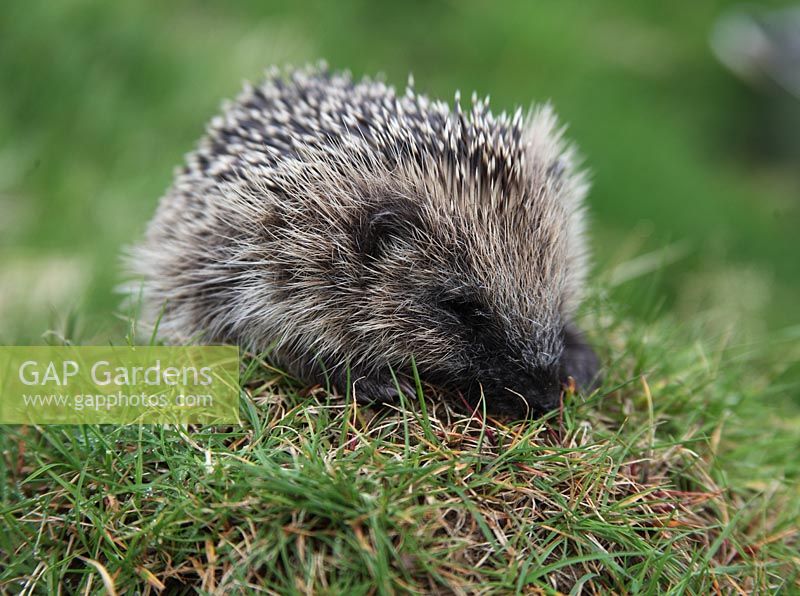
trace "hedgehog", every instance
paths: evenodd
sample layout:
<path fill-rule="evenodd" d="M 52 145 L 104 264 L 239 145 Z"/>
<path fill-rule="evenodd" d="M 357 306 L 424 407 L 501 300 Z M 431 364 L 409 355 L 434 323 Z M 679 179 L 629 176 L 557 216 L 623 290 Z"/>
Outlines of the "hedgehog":
<path fill-rule="evenodd" d="M 485 409 L 491 414 L 520 417 L 543 414 L 557 406 L 566 382 L 591 389 L 599 367 L 597 357 L 574 322 L 584 292 L 588 261 L 584 199 L 589 185 L 571 144 L 566 142 L 550 104 L 494 116 L 485 100 L 472 96 L 471 107 L 462 109 L 458 92 L 452 105 L 417 92 L 411 78 L 403 94 L 378 77 L 361 79 L 317 65 L 298 69 L 271 69 L 258 87 L 247 84 L 236 100 L 225 103 L 163 197 L 141 243 L 130 252 L 129 261 L 143 305 L 143 316 L 167 343 L 230 343 L 268 355 L 274 364 L 309 385 L 320 384 L 363 402 L 393 403 L 419 380 L 441 390 L 442 399 Z"/>

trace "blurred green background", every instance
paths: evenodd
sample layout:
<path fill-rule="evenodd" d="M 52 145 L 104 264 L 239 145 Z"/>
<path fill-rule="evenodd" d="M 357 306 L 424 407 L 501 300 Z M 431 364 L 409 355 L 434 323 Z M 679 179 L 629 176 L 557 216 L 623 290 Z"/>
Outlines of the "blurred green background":
<path fill-rule="evenodd" d="M 597 278 L 612 287 L 613 298 L 636 316 L 652 316 L 655 307 L 707 325 L 712 334 L 731 328 L 749 335 L 796 325 L 800 285 L 800 156 L 795 152 L 800 101 L 751 89 L 719 65 L 709 47 L 709 32 L 726 3 L 572 2 L 350 2 L 280 3 L 5 1 L 0 8 L 0 342 L 41 343 L 46 329 L 61 332 L 78 320 L 84 341 L 102 342 L 122 332 L 114 286 L 121 281 L 119 251 L 139 238 L 182 155 L 192 148 L 223 98 L 237 95 L 243 80 L 258 80 L 266 65 L 325 60 L 358 76 L 383 72 L 389 81 L 401 87 L 412 72 L 419 90 L 451 100 L 456 89 L 490 95 L 496 111 L 551 99 L 594 175 L 590 203 Z"/>

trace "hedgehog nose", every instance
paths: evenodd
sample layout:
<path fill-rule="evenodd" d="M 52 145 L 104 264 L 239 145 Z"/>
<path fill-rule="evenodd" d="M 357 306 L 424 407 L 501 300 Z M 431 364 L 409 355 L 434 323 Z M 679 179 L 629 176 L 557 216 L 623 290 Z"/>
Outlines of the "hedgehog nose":
<path fill-rule="evenodd" d="M 532 376 L 527 375 L 521 393 L 531 408 L 539 412 L 548 412 L 559 406 L 562 390 L 561 383 L 554 377 L 543 377 L 538 375 Z"/>

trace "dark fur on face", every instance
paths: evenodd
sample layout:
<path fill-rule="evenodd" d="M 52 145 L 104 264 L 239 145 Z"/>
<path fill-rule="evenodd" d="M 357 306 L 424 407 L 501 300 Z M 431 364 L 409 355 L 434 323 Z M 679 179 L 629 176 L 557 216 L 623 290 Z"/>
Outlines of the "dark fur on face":
<path fill-rule="evenodd" d="M 475 100 L 469 114 L 408 90 L 402 97 L 381 83 L 313 69 L 293 72 L 288 77 L 275 73 L 259 88 L 249 88 L 210 124 L 209 131 L 161 203 L 144 243 L 131 256 L 132 267 L 144 277 L 144 295 L 152 320 L 161 315 L 159 333 L 171 342 L 200 337 L 209 342 L 234 342 L 258 351 L 271 346 L 276 361 L 307 382 L 330 382 L 343 392 L 351 382 L 361 400 L 394 401 L 397 393 L 392 371 L 408 382 L 412 357 L 423 379 L 476 406 L 483 395 L 488 412 L 518 416 L 542 413 L 556 406 L 568 377 L 589 388 L 599 363 L 572 322 L 583 291 L 586 269 L 583 200 L 587 187 L 570 148 L 561 139 L 549 107 L 534 111 L 528 118 L 491 115 L 485 102 Z"/>
<path fill-rule="evenodd" d="M 439 337 L 439 343 L 457 345 L 458 356 L 420 367 L 420 376 L 427 381 L 461 395 L 468 404 L 476 408 L 483 396 L 490 412 L 515 416 L 542 414 L 556 407 L 565 384 L 572 378 L 582 387 L 591 387 L 599 367 L 597 357 L 570 322 L 559 320 L 541 320 L 537 325 L 550 333 L 519 333 L 528 326 L 524 321 L 537 323 L 538 312 L 512 312 L 493 303 L 489 280 L 483 280 L 470 258 L 468 223 L 461 221 L 456 227 L 464 226 L 458 234 L 438 234 L 435 222 L 428 222 L 412 200 L 382 200 L 368 208 L 357 226 L 356 247 L 367 264 L 360 281 L 351 286 L 362 288 L 368 301 L 370 293 L 380 296 L 384 288 L 396 286 L 410 316 L 406 321 L 399 317 L 394 330 L 397 342 L 407 346 L 413 345 L 417 334 L 422 332 Z M 391 369 L 401 374 L 404 364 L 396 361 L 382 371 L 374 369 L 365 383 L 380 400 L 395 400 L 397 388 Z"/>

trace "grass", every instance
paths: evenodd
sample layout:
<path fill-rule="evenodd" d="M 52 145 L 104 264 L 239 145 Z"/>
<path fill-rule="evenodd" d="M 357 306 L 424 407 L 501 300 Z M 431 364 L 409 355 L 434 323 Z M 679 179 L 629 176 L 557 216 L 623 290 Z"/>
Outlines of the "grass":
<path fill-rule="evenodd" d="M 105 589 L 118 593 L 266 591 L 272 593 L 349 593 L 438 592 L 471 593 L 759 593 L 800 590 L 800 469 L 796 431 L 800 410 L 789 401 L 770 413 L 759 409 L 759 400 L 772 388 L 776 405 L 786 395 L 774 383 L 795 358 L 767 358 L 769 370 L 760 364 L 765 355 L 747 347 L 700 341 L 666 317 L 646 326 L 631 324 L 605 301 L 597 299 L 590 327 L 609 366 L 603 387 L 590 397 L 567 392 L 562 409 L 548 418 L 531 422 L 487 419 L 481 411 L 469 413 L 440 402 L 431 388 L 421 387 L 398 408 L 372 409 L 318 388 L 307 390 L 251 354 L 242 376 L 241 426 L 223 428 L 125 427 L 16 427 L 0 435 L 3 471 L 0 510 L 6 529 L 0 536 L 0 590 L 29 593 L 60 590 L 72 593 Z M 767 435 L 751 423 L 754 416 L 771 428 Z"/>

